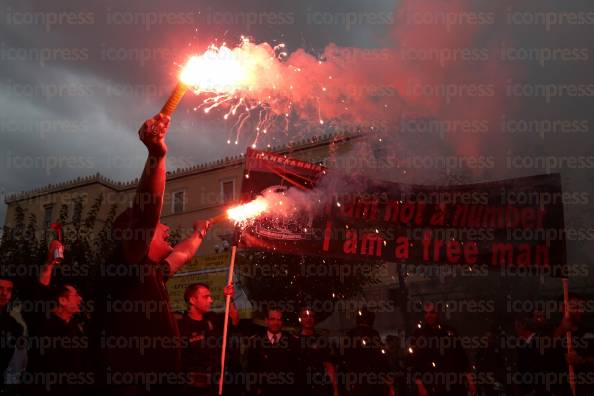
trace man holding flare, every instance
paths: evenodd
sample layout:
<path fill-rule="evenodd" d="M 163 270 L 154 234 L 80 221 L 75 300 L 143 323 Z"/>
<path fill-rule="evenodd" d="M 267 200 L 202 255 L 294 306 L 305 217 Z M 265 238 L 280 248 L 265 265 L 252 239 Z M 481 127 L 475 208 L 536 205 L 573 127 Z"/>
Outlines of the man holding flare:
<path fill-rule="evenodd" d="M 166 161 L 167 147 L 165 140 L 171 117 L 161 113 L 143 123 L 139 131 L 139 137 L 148 150 L 148 157 L 131 206 L 115 219 L 112 232 L 115 247 L 113 255 L 101 270 L 97 299 L 97 333 L 95 337 L 99 359 L 99 371 L 100 379 L 105 388 L 104 394 L 121 395 L 171 394 L 171 389 L 184 382 L 180 372 L 180 334 L 171 309 L 165 282 L 195 255 L 210 225 L 210 221 L 200 220 L 194 224 L 194 231 L 190 237 L 173 247 L 168 243 L 168 227 L 160 222 L 166 178 Z M 136 307 L 133 311 L 121 309 L 126 306 Z"/>

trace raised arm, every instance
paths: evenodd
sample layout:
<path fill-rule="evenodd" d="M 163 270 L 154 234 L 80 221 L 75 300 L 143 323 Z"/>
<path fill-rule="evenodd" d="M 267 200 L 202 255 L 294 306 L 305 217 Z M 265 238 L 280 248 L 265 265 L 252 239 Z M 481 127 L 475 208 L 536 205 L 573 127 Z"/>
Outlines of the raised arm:
<path fill-rule="evenodd" d="M 170 121 L 170 117 L 162 114 L 158 114 L 144 123 L 139 130 L 139 138 L 148 149 L 148 156 L 135 195 L 132 208 L 132 218 L 130 224 L 131 233 L 132 237 L 123 241 L 123 252 L 127 263 L 137 263 L 146 255 L 152 239 L 161 214 L 166 177 L 166 157 L 167 149 L 165 138 Z"/>
<path fill-rule="evenodd" d="M 49 286 L 51 282 L 52 275 L 54 267 L 62 261 L 63 257 L 63 246 L 61 242 L 57 240 L 53 240 L 50 245 L 45 263 L 42 267 L 38 279 L 39 283 L 45 286 Z"/>
<path fill-rule="evenodd" d="M 210 222 L 205 220 L 199 220 L 194 223 L 194 231 L 190 237 L 178 243 L 174 248 L 171 254 L 165 259 L 169 265 L 169 277 L 173 276 L 180 268 L 192 259 L 200 246 L 210 225 Z"/>

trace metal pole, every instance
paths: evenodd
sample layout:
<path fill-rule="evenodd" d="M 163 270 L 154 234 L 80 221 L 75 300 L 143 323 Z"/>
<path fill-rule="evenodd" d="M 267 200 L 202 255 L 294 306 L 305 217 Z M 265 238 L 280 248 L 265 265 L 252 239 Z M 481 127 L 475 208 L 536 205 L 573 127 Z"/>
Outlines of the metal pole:
<path fill-rule="evenodd" d="M 564 304 L 565 310 L 564 317 L 567 321 L 569 318 L 569 302 L 568 281 L 567 277 L 562 279 L 564 294 Z M 570 363 L 568 367 L 569 377 L 569 381 L 571 389 L 573 396 L 576 396 L 575 379 L 575 373 L 573 365 Z M 567 351 L 570 355 L 573 351 L 573 342 L 572 338 L 571 331 L 567 331 L 566 335 L 567 345 Z"/>
<path fill-rule="evenodd" d="M 226 298 L 225 313 L 224 321 L 223 338 L 221 354 L 221 371 L 219 381 L 219 387 L 218 394 L 222 396 L 223 390 L 224 377 L 225 367 L 226 350 L 227 342 L 227 337 L 229 321 L 229 316 L 231 300 L 231 296 L 227 294 Z M 231 258 L 229 270 L 228 281 L 227 286 L 231 285 L 233 282 L 233 277 L 235 260 L 237 248 L 236 244 L 233 244 L 231 252 Z"/>

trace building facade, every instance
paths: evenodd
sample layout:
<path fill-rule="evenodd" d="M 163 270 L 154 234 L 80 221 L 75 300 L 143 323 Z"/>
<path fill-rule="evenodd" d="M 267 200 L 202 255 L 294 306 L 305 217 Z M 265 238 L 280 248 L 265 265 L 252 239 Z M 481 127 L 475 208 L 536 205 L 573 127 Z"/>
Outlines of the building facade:
<path fill-rule="evenodd" d="M 92 230 L 97 233 L 110 215 L 118 214 L 130 205 L 138 183 L 137 179 L 127 182 L 116 182 L 98 174 L 40 188 L 7 197 L 5 226 L 13 228 L 17 225 L 17 213 L 23 213 L 28 219 L 35 218 L 35 229 L 39 239 L 49 239 L 49 225 L 61 218 L 65 234 L 72 230 L 74 222 L 85 218 L 93 206 L 101 201 Z M 237 201 L 239 197 L 244 170 L 243 156 L 236 156 L 168 172 L 167 177 L 164 204 L 161 221 L 170 227 L 170 233 L 179 240 L 192 231 L 192 225 L 196 220 L 212 218 Z M 167 283 L 174 310 L 184 310 L 183 292 L 188 284 L 199 281 L 210 284 L 214 295 L 221 295 L 227 280 L 229 257 L 229 241 L 232 234 L 232 226 L 225 222 L 214 225 L 195 257 Z M 329 135 L 302 141 L 289 146 L 275 147 L 272 151 L 309 162 L 345 169 L 341 160 L 349 156 L 358 157 L 352 151 L 361 135 Z M 389 292 L 394 276 L 384 276 L 383 284 L 368 289 L 374 299 L 389 298 Z M 238 303 L 242 316 L 248 317 L 252 314 L 251 305 L 240 288 Z M 346 328 L 352 324 L 352 316 L 347 312 L 343 312 L 333 319 L 334 326 Z M 216 299 L 215 308 L 222 309 L 222 299 Z M 349 309 L 357 308 L 350 304 Z"/>

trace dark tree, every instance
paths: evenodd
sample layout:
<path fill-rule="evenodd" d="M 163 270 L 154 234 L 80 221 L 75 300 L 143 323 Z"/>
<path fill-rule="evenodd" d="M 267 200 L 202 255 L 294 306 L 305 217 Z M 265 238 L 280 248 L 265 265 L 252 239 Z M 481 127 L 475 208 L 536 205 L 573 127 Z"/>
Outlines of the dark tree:
<path fill-rule="evenodd" d="M 117 210 L 117 204 L 111 206 L 105 219 L 102 224 L 98 217 L 103 205 L 104 197 L 100 195 L 86 211 L 82 199 L 74 201 L 72 216 L 70 219 L 67 205 L 61 205 L 57 220 L 63 227 L 63 242 L 65 249 L 65 256 L 63 262 L 55 268 L 54 283 L 66 282 L 73 283 L 78 286 L 84 295 L 90 295 L 94 284 L 93 275 L 98 266 L 109 258 L 113 247 L 110 238 L 110 232 Z M 48 230 L 40 231 L 36 217 L 32 213 L 27 217 L 26 211 L 18 205 L 15 210 L 14 227 L 4 227 L 0 244 L 0 261 L 3 271 L 16 280 L 27 281 L 37 277 L 40 269 L 46 259 L 48 243 L 51 239 L 57 238 L 57 234 Z"/>

